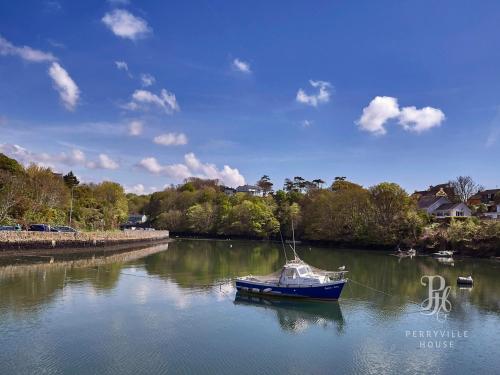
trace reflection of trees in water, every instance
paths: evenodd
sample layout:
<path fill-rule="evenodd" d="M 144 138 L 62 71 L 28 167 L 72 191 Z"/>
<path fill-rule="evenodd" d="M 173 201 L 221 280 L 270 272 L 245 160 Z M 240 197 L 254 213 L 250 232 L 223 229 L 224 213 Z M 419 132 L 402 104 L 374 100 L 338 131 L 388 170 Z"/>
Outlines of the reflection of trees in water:
<path fill-rule="evenodd" d="M 318 248 L 306 248 L 298 253 L 303 260 L 319 268 L 334 270 L 341 265 L 345 265 L 349 272 L 347 276 L 355 281 L 379 290 L 390 293 L 392 297 L 377 293 L 352 283 L 344 288 L 343 298 L 354 298 L 369 299 L 375 308 L 386 310 L 384 316 L 390 318 L 392 314 L 397 315 L 402 313 L 402 308 L 411 300 L 419 303 L 427 297 L 427 288 L 420 283 L 421 277 L 425 275 L 442 275 L 446 280 L 446 284 L 452 287 L 451 299 L 452 305 L 452 316 L 465 317 L 466 304 L 470 303 L 482 310 L 500 312 L 500 280 L 497 276 L 500 270 L 500 263 L 481 259 L 456 259 L 453 266 L 442 264 L 432 257 L 422 257 L 406 258 L 401 260 L 384 252 L 374 252 L 350 250 L 336 251 Z M 472 275 L 475 281 L 474 287 L 470 290 L 462 290 L 457 287 L 456 282 L 457 276 Z M 387 312 L 387 307 L 392 305 L 396 307 Z"/>
<path fill-rule="evenodd" d="M 296 333 L 301 332 L 312 326 L 319 326 L 326 329 L 332 325 L 335 327 L 338 334 L 343 334 L 345 327 L 345 321 L 343 317 L 341 308 L 338 302 L 311 301 L 307 300 L 296 301 L 296 300 L 277 298 L 265 298 L 244 294 L 237 292 L 234 303 L 237 305 L 251 306 L 261 308 L 275 312 L 277 320 L 283 330 Z"/>
<path fill-rule="evenodd" d="M 50 303 L 61 294 L 64 286 L 69 285 L 75 286 L 82 285 L 89 285 L 98 293 L 103 293 L 114 289 L 117 284 L 122 269 L 125 263 L 166 249 L 169 244 L 164 244 L 126 253 L 90 259 L 84 259 L 46 264 L 20 265 L 0 267 L 0 307 L 19 312 L 28 312 L 33 308 L 38 308 L 42 305 Z"/>
<path fill-rule="evenodd" d="M 149 274 L 173 279 L 177 284 L 183 287 L 190 287 L 196 285 L 212 284 L 218 280 L 249 274 L 269 274 L 279 269 L 283 264 L 279 249 L 272 244 L 263 242 L 231 241 L 180 240 L 172 244 L 167 252 L 159 253 L 145 259 L 145 268 Z"/>
<path fill-rule="evenodd" d="M 144 266 L 149 274 L 172 280 L 184 288 L 213 284 L 217 281 L 249 274 L 264 275 L 280 269 L 284 262 L 281 244 L 251 241 L 200 241 L 182 240 L 170 244 L 168 252 L 163 245 L 109 257 L 41 265 L 0 267 L 0 311 L 27 311 L 51 302 L 60 295 L 64 285 L 89 286 L 99 293 L 104 293 L 116 287 L 126 261 L 130 265 Z M 312 265 L 323 269 L 334 270 L 345 264 L 349 272 L 348 277 L 370 287 L 390 293 L 392 297 L 383 295 L 351 283 L 344 288 L 342 299 L 354 298 L 368 301 L 371 309 L 384 312 L 380 317 L 385 320 L 403 314 L 409 300 L 420 302 L 427 297 L 427 289 L 419 283 L 422 275 L 442 275 L 452 287 L 451 299 L 452 305 L 451 316 L 463 320 L 467 319 L 467 303 L 486 312 L 500 312 L 500 263 L 487 260 L 472 259 L 468 260 L 456 260 L 453 267 L 441 264 L 431 257 L 404 258 L 399 263 L 397 258 L 384 253 L 350 250 L 335 250 L 302 246 L 299 252 L 300 257 Z M 472 290 L 462 290 L 456 287 L 456 277 L 470 274 L 476 279 Z"/>

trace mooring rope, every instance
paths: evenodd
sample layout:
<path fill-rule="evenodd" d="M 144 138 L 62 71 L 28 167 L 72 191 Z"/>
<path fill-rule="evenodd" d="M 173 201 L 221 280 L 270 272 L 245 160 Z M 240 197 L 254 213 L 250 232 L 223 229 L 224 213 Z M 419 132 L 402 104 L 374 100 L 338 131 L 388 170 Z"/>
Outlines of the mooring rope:
<path fill-rule="evenodd" d="M 349 277 L 349 282 L 351 282 L 360 286 L 379 293 L 383 294 L 392 298 L 394 297 L 398 297 L 397 295 L 386 292 L 369 286 L 362 283 L 356 281 L 350 278 Z M 411 303 L 416 305 L 421 306 L 421 304 L 412 300 L 406 296 L 402 296 L 404 297 Z"/>

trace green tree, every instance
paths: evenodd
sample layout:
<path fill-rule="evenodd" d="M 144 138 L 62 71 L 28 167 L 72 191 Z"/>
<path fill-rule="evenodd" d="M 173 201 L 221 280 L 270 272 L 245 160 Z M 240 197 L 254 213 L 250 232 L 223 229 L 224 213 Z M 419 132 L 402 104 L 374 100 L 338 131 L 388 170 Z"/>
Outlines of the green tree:
<path fill-rule="evenodd" d="M 266 204 L 264 200 L 245 200 L 237 205 L 232 207 L 228 219 L 228 229 L 229 234 L 246 235 L 266 238 L 273 234 L 278 232 L 279 228 L 279 221 L 274 217 L 272 208 Z"/>
<path fill-rule="evenodd" d="M 322 188 L 322 185 L 326 182 L 319 178 L 317 179 L 312 180 L 312 184 L 313 182 L 317 187 L 318 188 Z"/>
<path fill-rule="evenodd" d="M 0 152 L 0 169 L 1 171 L 5 171 L 12 174 L 20 174 L 24 172 L 24 169 L 21 164 L 20 164 L 14 159 L 8 157 L 4 154 Z"/>
<path fill-rule="evenodd" d="M 103 226 L 104 229 L 116 229 L 118 225 L 127 219 L 128 213 L 128 202 L 123 187 L 118 183 L 107 181 L 105 181 L 95 186 L 95 197 L 98 204 L 102 211 L 104 221 Z"/>
<path fill-rule="evenodd" d="M 270 194 L 268 193 L 272 192 L 273 183 L 271 181 L 269 176 L 267 175 L 263 175 L 257 182 L 257 186 L 261 188 L 264 194 L 265 195 Z"/>
<path fill-rule="evenodd" d="M 77 186 L 80 182 L 76 176 L 74 175 L 72 171 L 69 172 L 69 173 L 63 176 L 63 178 L 64 182 L 69 189 L 71 189 Z"/>
<path fill-rule="evenodd" d="M 26 224 L 35 222 L 39 222 L 51 224 L 64 224 L 66 221 L 68 202 L 69 204 L 69 193 L 63 179 L 60 175 L 54 174 L 50 168 L 41 167 L 36 165 L 31 165 L 26 170 L 26 187 L 24 193 L 22 221 Z"/>
<path fill-rule="evenodd" d="M 213 229 L 214 225 L 216 221 L 215 215 L 215 211 L 211 203 L 206 203 L 200 204 L 196 204 L 190 207 L 187 211 L 186 215 L 189 227 L 196 233 L 205 234 L 211 233 Z"/>

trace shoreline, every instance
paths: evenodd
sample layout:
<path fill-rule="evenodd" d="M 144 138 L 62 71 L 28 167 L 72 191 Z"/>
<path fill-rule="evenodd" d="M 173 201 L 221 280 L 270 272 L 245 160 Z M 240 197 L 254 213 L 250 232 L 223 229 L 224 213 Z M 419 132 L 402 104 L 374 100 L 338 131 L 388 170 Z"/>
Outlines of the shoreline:
<path fill-rule="evenodd" d="M 395 253 L 396 247 L 392 245 L 370 244 L 352 243 L 348 242 L 300 239 L 296 241 L 298 246 L 314 246 L 324 248 L 332 248 L 357 251 L 355 250 Z M 202 235 L 177 234 L 173 233 L 172 238 L 178 240 L 186 239 L 187 240 L 203 240 L 226 241 L 244 241 L 267 242 L 282 244 L 279 239 L 271 238 L 267 239 L 259 238 L 251 238 L 242 236 Z M 454 250 L 457 257 L 480 259 L 500 259 L 500 248 L 495 250 L 487 246 L 481 247 L 479 242 L 477 248 L 467 248 L 459 247 Z M 425 243 L 420 243 L 414 246 L 414 247 L 420 255 L 432 256 L 432 254 L 440 250 L 451 250 L 445 246 L 425 246 Z"/>
<path fill-rule="evenodd" d="M 72 233 L 46 232 L 0 232 L 0 264 L 8 264 L 38 261 L 51 263 L 55 260 L 63 260 L 103 256 L 131 251 L 149 246 L 171 242 L 168 231 L 129 231 L 125 232 L 94 232 Z"/>

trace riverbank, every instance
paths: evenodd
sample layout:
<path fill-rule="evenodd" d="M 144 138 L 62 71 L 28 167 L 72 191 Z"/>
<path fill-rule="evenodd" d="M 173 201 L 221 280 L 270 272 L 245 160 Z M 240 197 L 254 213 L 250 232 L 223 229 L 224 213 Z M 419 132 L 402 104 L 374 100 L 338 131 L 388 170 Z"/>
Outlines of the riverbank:
<path fill-rule="evenodd" d="M 66 259 L 76 257 L 84 257 L 110 254 L 128 251 L 146 246 L 151 243 L 169 242 L 169 231 L 131 231 L 63 233 L 57 232 L 26 232 L 0 232 L 0 262 L 4 263 L 19 260 L 43 260 Z"/>
<path fill-rule="evenodd" d="M 472 240 L 468 238 L 458 241 L 448 236 L 446 231 L 442 230 L 438 231 L 426 231 L 423 236 L 416 241 L 403 241 L 399 244 L 382 244 L 378 243 L 320 240 L 301 239 L 296 241 L 298 247 L 306 247 L 313 246 L 326 248 L 393 252 L 399 247 L 403 249 L 415 248 L 421 255 L 430 255 L 441 250 L 450 250 L 455 251 L 456 255 L 461 256 L 475 258 L 500 258 L 500 238 L 494 233 L 490 236 L 485 236 L 477 237 Z M 282 243 L 279 238 L 271 238 L 267 239 L 245 236 L 211 235 L 200 235 L 185 233 L 172 233 L 172 238 L 178 239 L 201 240 L 236 241 L 240 240 L 247 241 L 270 242 Z"/>

